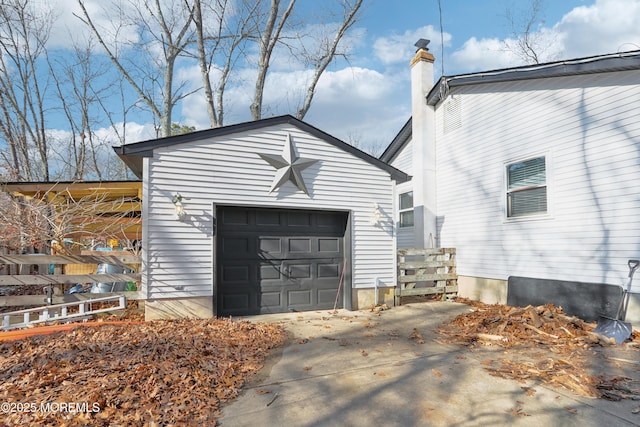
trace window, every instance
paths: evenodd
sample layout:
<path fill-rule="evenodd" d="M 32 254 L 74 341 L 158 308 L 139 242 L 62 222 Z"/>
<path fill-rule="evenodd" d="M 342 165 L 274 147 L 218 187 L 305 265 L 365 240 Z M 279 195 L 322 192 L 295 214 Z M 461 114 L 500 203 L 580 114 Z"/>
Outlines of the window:
<path fill-rule="evenodd" d="M 413 198 L 413 192 L 409 192 L 400 194 L 399 199 L 399 227 L 410 227 L 414 226 Z"/>
<path fill-rule="evenodd" d="M 546 162 L 544 156 L 507 165 L 507 217 L 512 218 L 543 214 L 547 214 Z"/>

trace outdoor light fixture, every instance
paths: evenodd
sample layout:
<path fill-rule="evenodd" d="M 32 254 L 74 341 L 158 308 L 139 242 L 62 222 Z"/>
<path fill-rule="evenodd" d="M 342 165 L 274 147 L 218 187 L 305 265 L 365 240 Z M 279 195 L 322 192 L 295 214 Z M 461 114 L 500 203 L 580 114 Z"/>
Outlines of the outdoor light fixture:
<path fill-rule="evenodd" d="M 184 220 L 186 216 L 187 212 L 185 211 L 184 206 L 182 202 L 183 200 L 187 200 L 189 198 L 184 197 L 178 193 L 176 193 L 172 199 L 172 203 L 174 204 L 176 219 L 180 221 Z"/>
<path fill-rule="evenodd" d="M 374 209 L 371 218 L 371 225 L 375 226 L 379 225 L 381 221 L 382 215 L 380 208 L 377 202 L 374 202 L 373 207 Z"/>

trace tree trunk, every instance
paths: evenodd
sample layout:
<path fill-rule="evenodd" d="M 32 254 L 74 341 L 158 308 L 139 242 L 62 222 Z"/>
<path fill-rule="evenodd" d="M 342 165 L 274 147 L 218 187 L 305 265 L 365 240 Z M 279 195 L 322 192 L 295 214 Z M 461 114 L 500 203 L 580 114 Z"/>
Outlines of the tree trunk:
<path fill-rule="evenodd" d="M 260 52 L 258 62 L 258 72 L 255 87 L 254 98 L 250 107 L 251 115 L 253 120 L 260 120 L 262 116 L 263 96 L 266 79 L 272 53 L 280 38 L 281 32 L 290 16 L 296 1 L 297 0 L 291 0 L 287 8 L 278 22 L 279 8 L 280 4 L 280 0 L 271 0 L 271 5 L 267 22 L 264 32 L 260 38 Z"/>

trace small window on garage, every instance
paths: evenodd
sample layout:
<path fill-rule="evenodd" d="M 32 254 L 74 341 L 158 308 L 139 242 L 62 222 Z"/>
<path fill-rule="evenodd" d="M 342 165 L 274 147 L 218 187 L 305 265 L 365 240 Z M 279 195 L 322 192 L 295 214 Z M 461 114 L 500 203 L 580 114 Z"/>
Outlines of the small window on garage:
<path fill-rule="evenodd" d="M 509 164 L 506 166 L 507 184 L 506 196 L 507 214 L 507 218 L 516 218 L 547 214 L 547 173 L 546 160 L 545 156 L 541 156 Z"/>
<path fill-rule="evenodd" d="M 408 192 L 400 194 L 399 199 L 399 227 L 410 227 L 414 226 L 413 196 L 413 192 Z"/>

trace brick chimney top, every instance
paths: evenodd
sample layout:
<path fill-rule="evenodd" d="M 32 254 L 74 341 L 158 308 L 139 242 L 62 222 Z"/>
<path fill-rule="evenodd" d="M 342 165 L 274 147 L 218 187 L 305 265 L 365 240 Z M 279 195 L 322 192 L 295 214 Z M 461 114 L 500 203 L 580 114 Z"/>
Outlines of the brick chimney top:
<path fill-rule="evenodd" d="M 413 67 L 417 63 L 421 61 L 427 61 L 433 63 L 435 60 L 434 56 L 429 52 L 428 47 L 430 40 L 421 38 L 413 45 L 418 48 L 415 54 L 410 63 L 410 66 Z"/>

